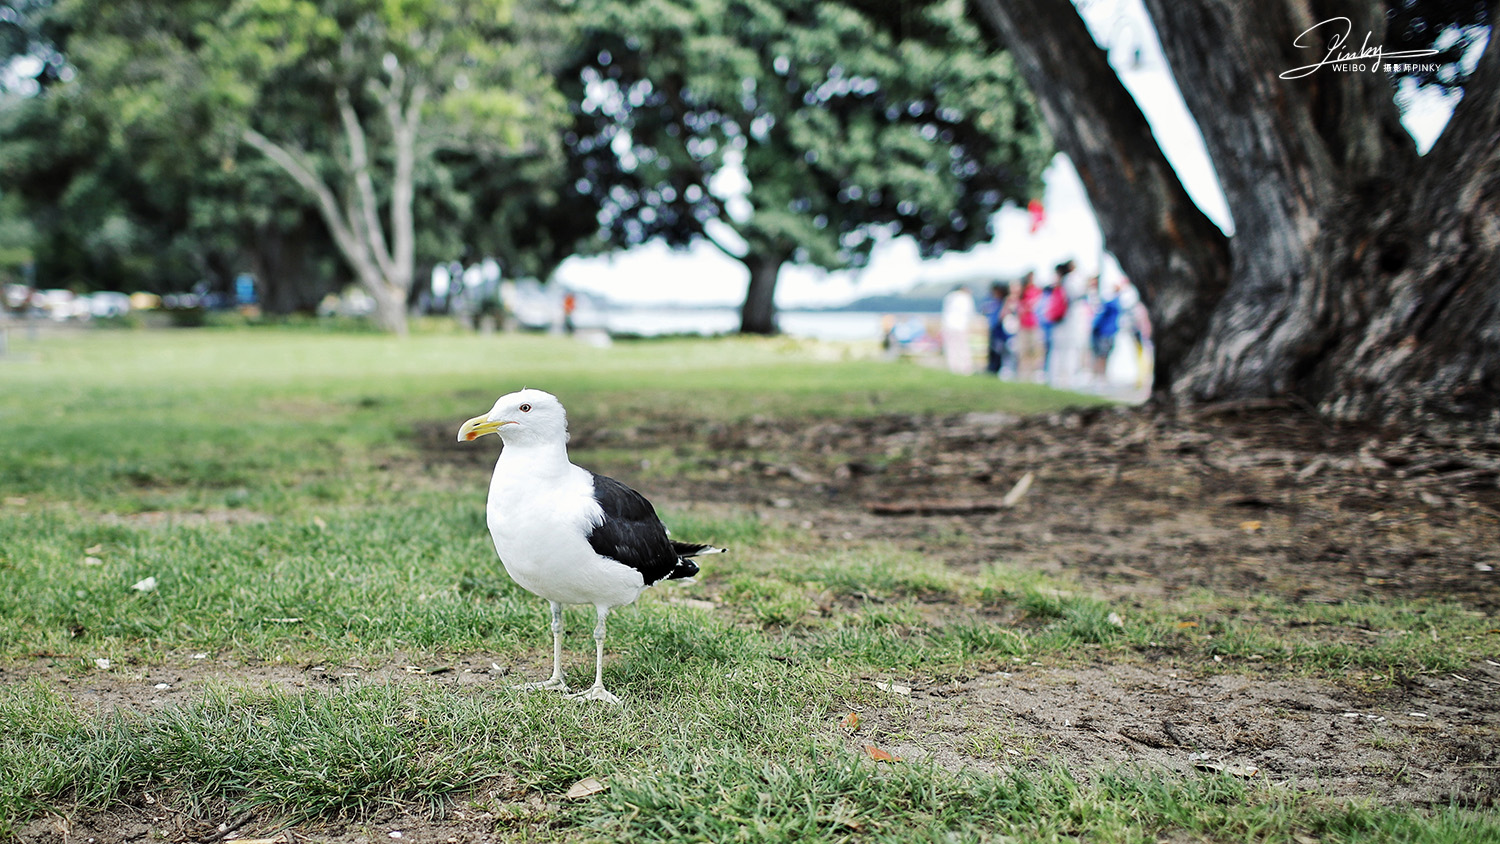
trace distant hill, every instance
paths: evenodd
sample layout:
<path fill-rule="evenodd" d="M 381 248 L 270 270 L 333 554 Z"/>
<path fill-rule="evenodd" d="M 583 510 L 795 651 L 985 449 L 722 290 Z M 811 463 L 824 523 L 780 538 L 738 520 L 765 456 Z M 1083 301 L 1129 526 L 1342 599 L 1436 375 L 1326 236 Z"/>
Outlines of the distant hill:
<path fill-rule="evenodd" d="M 941 309 L 943 297 L 956 286 L 965 285 L 978 300 L 987 295 L 990 286 L 996 279 L 990 276 L 951 280 L 918 282 L 906 291 L 862 297 L 844 305 L 820 307 L 794 307 L 785 310 L 804 312 L 939 313 Z M 637 306 L 627 303 L 614 301 L 602 294 L 587 294 L 591 304 L 604 309 L 629 309 Z M 735 305 L 688 305 L 652 304 L 650 308 L 664 310 L 717 310 Z"/>
<path fill-rule="evenodd" d="M 906 294 L 889 294 L 864 297 L 842 306 L 826 308 L 816 310 L 839 312 L 845 311 L 895 313 L 938 313 L 941 309 L 943 297 L 917 296 Z"/>
<path fill-rule="evenodd" d="M 961 285 L 967 287 L 977 300 L 987 295 L 990 285 L 997 279 L 987 276 L 980 278 L 919 282 L 904 292 L 863 297 L 843 306 L 815 310 L 897 313 L 936 313 L 941 311 L 943 297 L 955 287 Z"/>

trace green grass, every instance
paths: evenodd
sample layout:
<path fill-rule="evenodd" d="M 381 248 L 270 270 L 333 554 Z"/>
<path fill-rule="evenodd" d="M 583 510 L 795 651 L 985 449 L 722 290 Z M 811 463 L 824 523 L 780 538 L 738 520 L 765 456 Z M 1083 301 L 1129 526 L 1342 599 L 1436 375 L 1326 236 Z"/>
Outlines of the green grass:
<path fill-rule="evenodd" d="M 1249 660 L 1326 676 L 1354 668 L 1393 683 L 1400 674 L 1461 666 L 1485 622 L 1451 605 L 1237 606 L 1207 593 L 1155 604 L 1118 605 L 1075 584 L 985 560 L 968 572 L 887 543 L 829 543 L 743 513 L 693 506 L 663 512 L 676 532 L 731 546 L 693 587 L 656 590 L 610 619 L 608 682 L 630 704 L 619 710 L 495 688 L 390 683 L 288 694 L 233 681 L 151 714 L 93 712 L 35 681 L 0 686 L 0 836 L 38 814 L 94 811 L 148 790 L 202 814 L 254 810 L 291 819 L 361 818 L 386 805 L 446 808 L 478 800 L 515 836 L 571 840 L 1178 840 L 1473 841 L 1500 837 L 1492 814 L 1407 810 L 1331 802 L 1218 777 L 1168 778 L 1121 770 L 1080 778 L 1042 763 L 991 776 L 916 765 L 876 765 L 854 754 L 835 724 L 850 702 L 876 700 L 867 677 L 944 678 L 1021 661 L 1125 659 L 1162 648 L 1230 669 Z M 1048 411 L 1083 399 L 1036 388 L 827 354 L 827 348 L 788 340 L 661 341 L 597 350 L 557 338 L 420 334 L 407 339 L 275 329 L 73 333 L 36 344 L 16 341 L 0 372 L 0 665 L 50 661 L 58 674 L 107 682 L 202 655 L 232 678 L 235 665 L 411 662 L 446 667 L 478 653 L 526 667 L 546 662 L 545 604 L 517 588 L 496 564 L 483 522 L 484 473 L 424 460 L 421 437 L 445 436 L 504 392 L 530 385 L 560 394 L 580 431 L 664 420 L 808 419 L 892 412 Z M 585 673 L 589 612 L 569 610 L 568 666 L 575 683 Z M 694 444 L 649 453 L 661 476 L 694 469 Z M 564 803 L 556 795 L 583 776 L 607 777 L 612 788 L 592 801 Z M 635 457 L 601 450 L 580 460 Z"/>
<path fill-rule="evenodd" d="M 841 752 L 830 738 L 802 731 L 821 712 L 818 702 L 844 690 L 812 673 L 755 662 L 751 655 L 739 667 L 774 672 L 751 681 L 751 674 L 689 667 L 700 687 L 670 689 L 648 705 L 621 709 L 582 707 L 556 696 L 494 691 L 464 695 L 438 689 L 383 686 L 295 695 L 217 689 L 184 707 L 149 716 L 83 717 L 52 692 L 35 684 L 0 690 L 0 720 L 29 724 L 28 738 L 9 731 L 0 743 L 14 814 L 64 804 L 97 805 L 141 791 L 180 794 L 193 814 L 215 816 L 260 808 L 301 818 L 356 818 L 384 805 L 444 807 L 464 792 L 485 793 L 477 806 L 497 816 L 496 832 L 505 836 L 644 841 L 1045 841 L 1156 842 L 1162 834 L 1217 841 L 1476 842 L 1496 840 L 1500 827 L 1493 817 L 1452 809 L 1423 813 L 1368 804 L 1315 800 L 1282 788 L 1250 785 L 1223 774 L 1184 779 L 1125 769 L 1103 769 L 1087 781 L 1054 766 L 1016 768 L 995 776 L 913 764 L 881 765 Z M 611 788 L 588 802 L 535 804 L 527 794 L 556 794 L 587 775 L 604 780 Z"/>

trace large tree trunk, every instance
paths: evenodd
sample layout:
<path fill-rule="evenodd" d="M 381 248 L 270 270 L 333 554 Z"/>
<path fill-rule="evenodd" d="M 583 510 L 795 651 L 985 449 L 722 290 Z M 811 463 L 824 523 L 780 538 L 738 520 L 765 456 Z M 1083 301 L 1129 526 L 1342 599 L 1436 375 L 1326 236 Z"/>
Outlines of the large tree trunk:
<path fill-rule="evenodd" d="M 750 277 L 749 285 L 741 311 L 741 333 L 771 335 L 779 332 L 774 301 L 775 286 L 781 269 L 787 258 L 779 252 L 772 250 L 756 250 L 741 259 L 749 271 Z"/>
<path fill-rule="evenodd" d="M 977 0 L 977 7 L 1002 38 L 1034 93 L 1058 146 L 1071 157 L 1098 216 L 1107 246 L 1140 291 L 1151 313 L 1156 351 L 1156 390 L 1169 387 L 1181 361 L 1201 338 L 1205 319 L 1228 284 L 1230 263 L 1227 239 L 1191 200 L 1157 145 L 1147 121 L 1095 43 L 1069 0 Z"/>
<path fill-rule="evenodd" d="M 1201 292 L 1185 294 L 1180 339 L 1193 338 L 1156 386 L 1181 402 L 1296 395 L 1336 418 L 1399 423 L 1442 417 L 1500 427 L 1500 260 L 1500 166 L 1500 69 L 1494 38 L 1444 138 L 1423 158 L 1401 126 L 1385 74 L 1318 70 L 1302 78 L 1281 79 L 1282 73 L 1323 59 L 1326 49 L 1293 47 L 1300 34 L 1330 18 L 1348 17 L 1351 49 L 1384 41 L 1384 4 L 1378 0 L 1207 0 L 1197 3 L 1145 0 L 1189 109 L 1197 119 L 1237 226 L 1228 248 L 1227 286 L 1211 255 L 1196 266 L 1209 268 L 1207 275 L 1182 274 L 1174 280 Z M 1148 282 L 1149 260 L 1169 259 L 1205 236 L 1163 224 L 1152 230 L 1137 222 L 1181 219 L 1179 189 L 1141 190 L 1142 173 L 1176 184 L 1174 176 L 1157 174 L 1159 151 L 1140 135 L 1138 116 L 1118 104 L 1122 91 L 1067 0 L 977 1 L 1016 54 L 1034 86 L 1061 147 L 1075 158 L 1099 214 L 1107 243 L 1133 278 Z"/>
<path fill-rule="evenodd" d="M 1355 282 L 1350 310 L 1361 317 L 1357 330 L 1345 332 L 1326 366 L 1314 373 L 1328 384 L 1321 406 L 1342 418 L 1406 419 L 1435 417 L 1480 424 L 1491 432 L 1500 432 L 1500 38 L 1492 34 L 1483 58 L 1445 132 L 1399 192 L 1390 196 L 1379 217 L 1356 206 L 1353 213 L 1363 226 L 1341 244 L 1355 270 L 1346 278 L 1376 280 L 1366 292 Z"/>

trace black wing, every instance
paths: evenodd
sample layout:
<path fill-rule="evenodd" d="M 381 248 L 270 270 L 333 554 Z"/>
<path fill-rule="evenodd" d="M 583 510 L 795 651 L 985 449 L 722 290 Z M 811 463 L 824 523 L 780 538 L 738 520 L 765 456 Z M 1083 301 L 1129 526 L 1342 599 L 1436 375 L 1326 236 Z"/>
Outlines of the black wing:
<path fill-rule="evenodd" d="M 614 479 L 591 472 L 594 485 L 594 496 L 603 510 L 604 520 L 588 534 L 588 541 L 595 552 L 640 571 L 647 586 L 664 578 L 690 577 L 697 572 L 697 566 L 680 558 L 649 501 L 639 493 Z"/>

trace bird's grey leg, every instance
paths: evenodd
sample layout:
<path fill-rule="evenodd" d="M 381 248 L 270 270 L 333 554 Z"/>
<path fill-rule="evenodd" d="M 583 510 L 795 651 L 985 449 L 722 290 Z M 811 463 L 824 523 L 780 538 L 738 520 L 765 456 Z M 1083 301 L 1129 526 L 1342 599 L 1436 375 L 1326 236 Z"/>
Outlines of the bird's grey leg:
<path fill-rule="evenodd" d="M 575 698 L 589 700 L 597 700 L 617 705 L 621 704 L 620 699 L 606 690 L 602 681 L 602 671 L 606 625 L 606 620 L 609 610 L 607 606 L 597 606 L 597 621 L 594 633 L 594 637 L 596 644 L 596 672 L 595 683 L 589 689 L 571 696 Z"/>
<path fill-rule="evenodd" d="M 562 636 L 563 624 L 562 605 L 557 602 L 551 602 L 551 628 L 553 635 L 553 670 L 551 676 L 546 680 L 541 682 L 522 684 L 514 688 L 521 690 L 552 689 L 567 693 L 569 690 L 562 676 Z"/>

